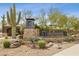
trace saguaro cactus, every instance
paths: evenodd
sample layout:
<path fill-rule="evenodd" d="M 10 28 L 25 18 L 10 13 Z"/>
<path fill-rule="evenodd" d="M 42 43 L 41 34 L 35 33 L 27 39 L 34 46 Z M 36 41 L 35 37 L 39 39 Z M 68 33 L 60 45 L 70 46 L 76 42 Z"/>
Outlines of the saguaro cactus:
<path fill-rule="evenodd" d="M 2 33 L 6 32 L 5 31 L 5 22 L 6 24 L 5 19 L 5 15 L 3 15 L 2 18 Z"/>
<path fill-rule="evenodd" d="M 7 20 L 10 25 L 11 25 L 12 33 L 12 38 L 16 38 L 16 25 L 20 23 L 19 22 L 21 18 L 21 12 L 19 12 L 18 19 L 15 17 L 17 16 L 16 13 L 16 8 L 14 3 L 12 8 L 10 8 L 10 12 L 7 12 Z"/>

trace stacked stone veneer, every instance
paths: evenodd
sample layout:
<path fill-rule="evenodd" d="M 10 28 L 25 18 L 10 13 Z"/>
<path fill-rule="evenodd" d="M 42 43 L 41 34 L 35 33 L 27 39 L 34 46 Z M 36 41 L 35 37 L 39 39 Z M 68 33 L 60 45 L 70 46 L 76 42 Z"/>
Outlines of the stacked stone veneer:
<path fill-rule="evenodd" d="M 23 38 L 26 39 L 30 38 L 34 36 L 36 37 L 39 36 L 39 30 L 37 29 L 24 29 L 24 31 Z"/>

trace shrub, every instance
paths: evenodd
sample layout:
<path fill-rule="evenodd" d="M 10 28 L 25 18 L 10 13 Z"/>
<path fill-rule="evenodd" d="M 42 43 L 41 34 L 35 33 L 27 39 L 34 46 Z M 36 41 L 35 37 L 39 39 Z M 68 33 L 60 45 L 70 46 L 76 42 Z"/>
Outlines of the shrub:
<path fill-rule="evenodd" d="M 36 25 L 33 27 L 36 29 L 40 29 L 40 26 Z"/>
<path fill-rule="evenodd" d="M 33 44 L 35 43 L 36 39 L 35 37 L 31 37 L 30 40 Z"/>
<path fill-rule="evenodd" d="M 75 38 L 74 37 L 68 37 L 63 40 L 67 42 L 71 42 L 75 41 Z"/>
<path fill-rule="evenodd" d="M 8 39 L 8 36 L 5 36 L 5 39 Z"/>
<path fill-rule="evenodd" d="M 46 42 L 45 44 L 45 40 L 40 40 L 39 39 L 38 44 L 40 48 L 45 48 Z"/>
<path fill-rule="evenodd" d="M 32 48 L 36 48 L 36 44 L 35 46 L 36 42 L 36 37 L 34 36 L 30 38 L 30 40 L 32 44 L 31 48 L 32 46 Z"/>
<path fill-rule="evenodd" d="M 30 41 L 33 43 L 37 42 L 37 41 L 42 39 L 43 38 L 33 36 L 33 37 L 30 38 Z"/>
<path fill-rule="evenodd" d="M 4 39 L 3 44 L 4 49 L 5 48 L 9 48 L 10 46 L 10 41 L 8 39 Z"/>

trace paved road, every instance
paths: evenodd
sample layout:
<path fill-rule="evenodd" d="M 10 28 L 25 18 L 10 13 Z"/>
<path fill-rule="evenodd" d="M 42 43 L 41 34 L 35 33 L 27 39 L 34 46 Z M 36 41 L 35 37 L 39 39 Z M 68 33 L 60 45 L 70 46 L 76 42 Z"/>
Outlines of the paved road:
<path fill-rule="evenodd" d="M 62 51 L 52 56 L 79 56 L 79 44 L 77 44 L 73 46 Z"/>

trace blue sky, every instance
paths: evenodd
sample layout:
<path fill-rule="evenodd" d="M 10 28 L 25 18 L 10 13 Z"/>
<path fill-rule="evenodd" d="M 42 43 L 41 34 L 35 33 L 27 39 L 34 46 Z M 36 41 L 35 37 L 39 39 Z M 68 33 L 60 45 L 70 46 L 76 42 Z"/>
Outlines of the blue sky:
<path fill-rule="evenodd" d="M 20 3 L 19 4 L 17 3 L 16 5 L 17 11 L 26 10 L 31 10 L 33 13 L 33 15 L 39 15 L 40 11 L 42 8 L 45 9 L 45 12 L 49 12 L 48 11 L 51 7 L 56 8 L 57 8 L 63 13 L 67 14 L 68 15 L 72 15 L 78 17 L 79 17 L 79 4 L 77 3 L 62 3 L 64 4 L 60 3 L 22 3 L 24 4 Z M 9 3 L 0 3 L 0 18 L 1 20 L 1 16 L 4 14 L 6 14 L 6 11 L 10 10 L 8 9 L 13 5 Z"/>

